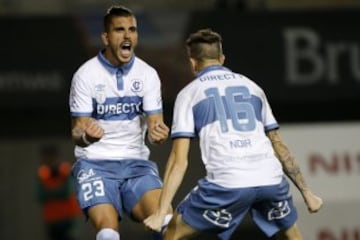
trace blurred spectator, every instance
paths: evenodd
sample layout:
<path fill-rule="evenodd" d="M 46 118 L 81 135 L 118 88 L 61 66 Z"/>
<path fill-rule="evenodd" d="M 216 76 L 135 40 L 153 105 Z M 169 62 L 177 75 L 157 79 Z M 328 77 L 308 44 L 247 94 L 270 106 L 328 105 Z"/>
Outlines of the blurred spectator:
<path fill-rule="evenodd" d="M 37 174 L 37 198 L 42 208 L 42 216 L 48 240 L 74 240 L 75 238 L 74 234 L 78 217 L 81 216 L 81 211 L 76 200 L 72 183 L 70 176 L 71 172 L 71 164 L 67 161 L 61 159 L 58 147 L 54 145 L 45 145 L 40 148 L 39 154 L 40 156 L 40 165 Z"/>

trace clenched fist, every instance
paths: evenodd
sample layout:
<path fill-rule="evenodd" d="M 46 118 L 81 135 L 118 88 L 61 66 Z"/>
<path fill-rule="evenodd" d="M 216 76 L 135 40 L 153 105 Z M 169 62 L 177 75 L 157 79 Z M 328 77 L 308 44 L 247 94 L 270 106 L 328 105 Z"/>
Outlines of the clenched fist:
<path fill-rule="evenodd" d="M 79 118 L 74 120 L 74 124 L 75 126 L 72 130 L 72 135 L 77 145 L 82 146 L 87 146 L 93 143 L 98 141 L 103 137 L 104 133 L 104 131 L 102 127 L 98 124 L 96 120 L 92 118 L 87 117 L 85 118 Z"/>
<path fill-rule="evenodd" d="M 159 144 L 164 142 L 168 137 L 169 132 L 169 128 L 162 122 L 161 122 L 154 124 L 155 125 L 149 127 L 148 132 L 148 138 L 151 143 Z"/>
<path fill-rule="evenodd" d="M 318 211 L 319 211 L 323 204 L 323 200 L 319 197 L 311 192 L 312 191 L 306 190 L 308 191 L 304 191 L 303 194 L 304 199 L 310 213 L 314 213 Z"/>

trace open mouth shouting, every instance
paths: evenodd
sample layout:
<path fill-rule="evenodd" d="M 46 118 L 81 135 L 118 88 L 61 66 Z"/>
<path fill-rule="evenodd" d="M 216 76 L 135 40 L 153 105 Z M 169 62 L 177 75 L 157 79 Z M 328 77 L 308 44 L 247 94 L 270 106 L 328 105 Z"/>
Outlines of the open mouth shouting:
<path fill-rule="evenodd" d="M 131 42 L 127 40 L 127 41 L 122 42 L 122 44 L 120 46 L 120 57 L 125 59 L 129 59 L 132 55 L 132 46 Z"/>

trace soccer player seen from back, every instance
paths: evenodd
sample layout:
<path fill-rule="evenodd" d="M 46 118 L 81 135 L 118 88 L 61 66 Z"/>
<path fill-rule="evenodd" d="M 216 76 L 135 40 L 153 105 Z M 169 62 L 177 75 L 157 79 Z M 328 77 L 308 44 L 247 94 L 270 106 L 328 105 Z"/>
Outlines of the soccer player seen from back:
<path fill-rule="evenodd" d="M 165 240 L 191 239 L 201 232 L 212 232 L 223 240 L 229 240 L 248 212 L 256 225 L 269 237 L 276 235 L 277 239 L 300 240 L 302 236 L 296 224 L 297 212 L 290 193 L 288 180 L 285 175 L 290 179 L 300 192 L 310 212 L 316 212 L 322 207 L 322 199 L 315 195 L 308 187 L 296 161 L 280 137 L 279 126 L 272 112 L 264 91 L 250 79 L 223 66 L 225 58 L 222 49 L 222 37 L 217 33 L 209 29 L 202 29 L 190 35 L 186 42 L 189 59 L 196 78 L 180 91 L 175 102 L 171 136 L 173 142 L 164 177 L 164 186 L 161 196 L 158 210 L 144 221 L 145 225 L 152 230 L 159 231 L 175 194 L 181 183 L 187 169 L 190 140 L 195 137 L 199 137 L 201 156 L 207 175 L 200 179 L 197 185 L 178 206 L 165 234 Z"/>

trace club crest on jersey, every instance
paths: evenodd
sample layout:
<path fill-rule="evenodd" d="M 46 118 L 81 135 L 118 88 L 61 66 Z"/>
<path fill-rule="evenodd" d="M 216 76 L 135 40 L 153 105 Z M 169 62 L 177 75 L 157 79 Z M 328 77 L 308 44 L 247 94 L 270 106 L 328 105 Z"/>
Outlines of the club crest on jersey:
<path fill-rule="evenodd" d="M 95 86 L 95 98 L 98 104 L 101 104 L 105 103 L 106 99 L 105 90 L 105 85 L 103 84 L 99 84 Z"/>
<path fill-rule="evenodd" d="M 132 79 L 131 82 L 131 91 L 135 92 L 139 92 L 142 91 L 143 87 L 143 83 L 142 80 L 138 79 Z"/>

